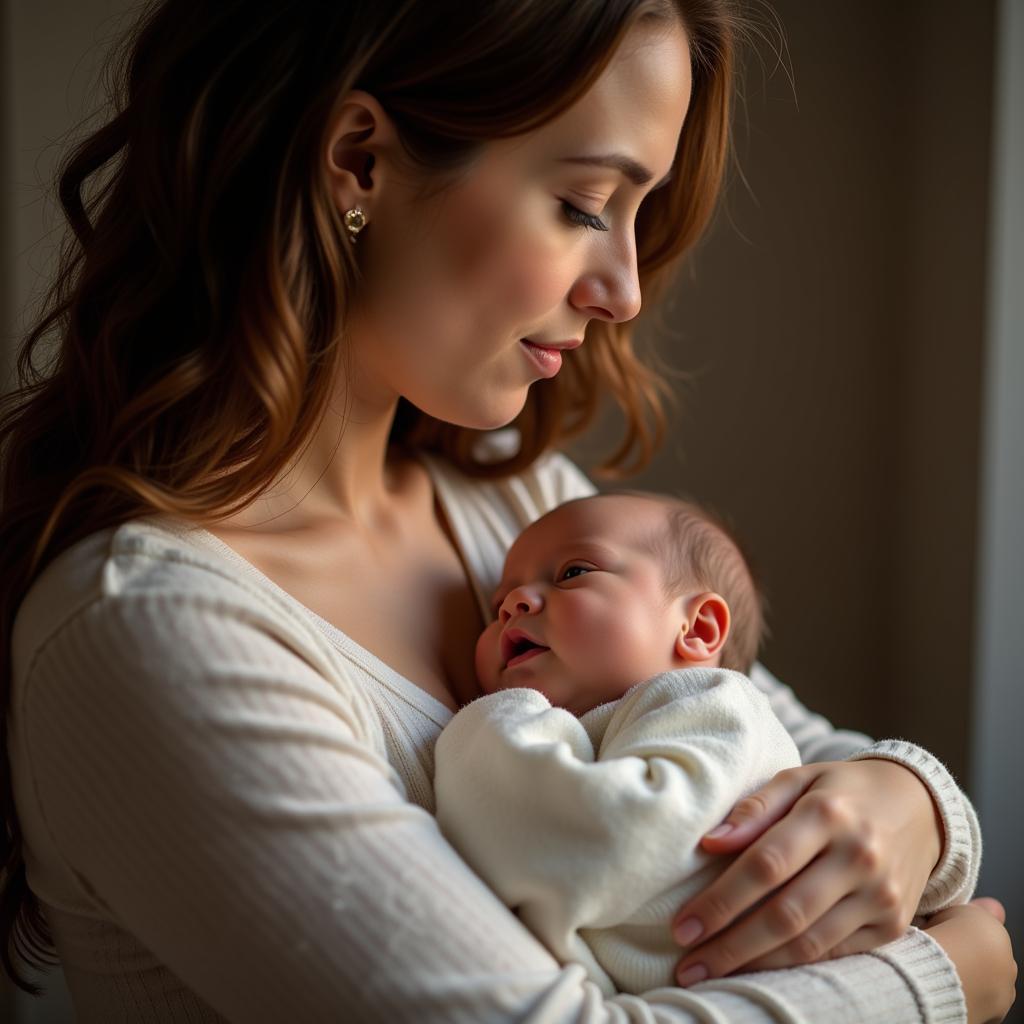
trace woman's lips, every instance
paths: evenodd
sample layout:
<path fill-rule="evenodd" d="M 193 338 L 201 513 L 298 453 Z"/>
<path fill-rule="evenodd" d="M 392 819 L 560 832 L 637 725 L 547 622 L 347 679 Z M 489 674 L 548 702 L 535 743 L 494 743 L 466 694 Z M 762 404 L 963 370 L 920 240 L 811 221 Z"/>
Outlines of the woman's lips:
<path fill-rule="evenodd" d="M 549 348 L 538 345 L 525 339 L 520 339 L 520 342 L 543 378 L 553 378 L 559 371 L 562 364 L 562 358 L 561 351 L 556 348 Z"/>

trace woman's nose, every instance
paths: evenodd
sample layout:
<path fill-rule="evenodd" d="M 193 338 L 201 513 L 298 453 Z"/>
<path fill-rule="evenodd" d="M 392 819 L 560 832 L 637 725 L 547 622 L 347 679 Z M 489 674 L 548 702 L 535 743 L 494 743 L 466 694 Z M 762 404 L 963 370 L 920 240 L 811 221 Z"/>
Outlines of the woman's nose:
<path fill-rule="evenodd" d="M 617 323 L 629 321 L 638 315 L 642 306 L 635 242 L 631 232 L 628 237 L 616 239 L 600 239 L 598 244 L 603 247 L 595 260 L 578 278 L 570 293 L 570 303 L 577 309 L 591 317 Z"/>
<path fill-rule="evenodd" d="M 507 594 L 499 608 L 498 618 L 503 625 L 514 615 L 534 614 L 543 608 L 543 598 L 538 588 L 531 585 L 523 585 L 513 589 Z"/>

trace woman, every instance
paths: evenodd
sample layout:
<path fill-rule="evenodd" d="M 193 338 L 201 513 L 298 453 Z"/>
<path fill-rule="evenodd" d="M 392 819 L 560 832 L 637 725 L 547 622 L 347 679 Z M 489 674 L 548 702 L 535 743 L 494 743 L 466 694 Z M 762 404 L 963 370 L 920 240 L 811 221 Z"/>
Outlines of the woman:
<path fill-rule="evenodd" d="M 781 776 L 733 814 L 731 833 L 708 840 L 709 850 L 746 850 L 717 884 L 680 911 L 679 931 L 693 949 L 680 965 L 682 988 L 604 1002 L 575 966 L 559 967 L 444 843 L 431 816 L 432 743 L 453 711 L 476 693 L 471 651 L 510 537 L 544 510 L 593 486 L 552 448 L 586 423 L 604 387 L 625 410 L 630 432 L 617 460 L 652 451 L 657 379 L 633 356 L 628 325 L 707 224 L 724 166 L 736 24 L 722 1 L 493 2 L 473 21 L 460 3 L 276 4 L 164 0 L 127 40 L 119 113 L 70 156 L 60 193 L 77 237 L 30 347 L 54 328 L 62 339 L 56 364 L 9 401 L 0 430 L 3 448 L 3 627 L 11 784 L 6 795 L 5 968 L 19 977 L 11 951 L 39 955 L 54 938 L 81 1019 L 485 1021 L 529 1017 L 557 1020 L 951 1020 L 1001 1017 L 1012 960 L 1001 924 L 980 906 L 953 907 L 900 939 L 912 915 L 962 900 L 973 886 L 979 849 L 972 809 L 934 758 L 907 744 L 876 744 L 849 762 L 813 764 Z M 834 733 L 769 680 L 764 683 L 808 761 L 846 756 L 863 745 L 853 734 Z M 873 954 L 751 978 L 742 973 L 878 948 Z M 513 422 L 520 430 L 514 451 L 482 433 Z M 82 186 L 101 170 L 103 183 L 85 200 Z"/>

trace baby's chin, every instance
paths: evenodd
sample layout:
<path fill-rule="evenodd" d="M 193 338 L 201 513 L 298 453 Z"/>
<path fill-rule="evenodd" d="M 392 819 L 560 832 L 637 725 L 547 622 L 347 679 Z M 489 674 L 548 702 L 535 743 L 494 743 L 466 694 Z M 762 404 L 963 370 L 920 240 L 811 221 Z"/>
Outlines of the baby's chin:
<path fill-rule="evenodd" d="M 536 687 L 528 687 L 522 683 L 518 683 L 513 680 L 504 680 L 499 677 L 498 679 L 480 679 L 480 688 L 483 693 L 487 695 L 498 692 L 511 689 L 520 689 L 525 688 L 536 689 Z"/>
<path fill-rule="evenodd" d="M 540 692 L 543 696 L 549 697 L 544 686 L 524 679 L 518 679 L 507 673 L 499 673 L 496 677 L 480 676 L 478 681 L 481 692 L 486 695 L 513 689 L 528 689 Z"/>

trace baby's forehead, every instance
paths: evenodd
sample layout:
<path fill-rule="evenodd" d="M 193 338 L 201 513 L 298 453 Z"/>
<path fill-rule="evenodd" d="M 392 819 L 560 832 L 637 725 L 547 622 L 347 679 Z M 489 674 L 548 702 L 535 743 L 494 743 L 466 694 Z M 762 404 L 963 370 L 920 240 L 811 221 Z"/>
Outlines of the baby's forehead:
<path fill-rule="evenodd" d="M 602 543 L 632 550 L 639 554 L 651 554 L 651 539 L 665 526 L 665 507 L 659 502 L 631 495 L 610 494 L 593 496 L 568 502 L 547 513 L 524 530 L 510 548 L 506 564 L 520 561 L 526 557 L 573 543 Z"/>

